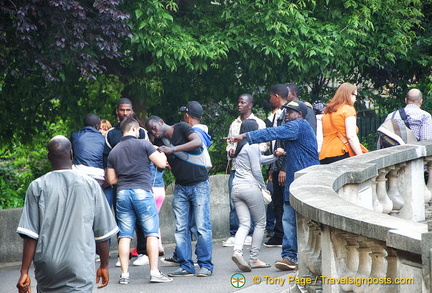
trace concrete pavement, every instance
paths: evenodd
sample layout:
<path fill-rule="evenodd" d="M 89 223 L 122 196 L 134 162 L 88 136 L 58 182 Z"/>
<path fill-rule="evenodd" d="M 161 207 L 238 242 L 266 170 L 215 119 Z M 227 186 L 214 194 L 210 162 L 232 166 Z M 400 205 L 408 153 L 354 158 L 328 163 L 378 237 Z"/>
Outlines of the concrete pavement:
<path fill-rule="evenodd" d="M 130 266 L 130 282 L 127 286 L 118 284 L 118 279 L 120 275 L 120 268 L 115 266 L 117 252 L 112 250 L 110 261 L 110 282 L 108 286 L 99 290 L 95 289 L 94 292 L 103 293 L 116 293 L 120 292 L 125 293 L 167 292 L 171 293 L 176 292 L 198 293 L 207 292 L 258 292 L 262 293 L 273 292 L 290 292 L 290 285 L 287 280 L 288 276 L 294 276 L 294 272 L 286 272 L 280 271 L 274 267 L 274 261 L 280 259 L 281 248 L 272 248 L 262 247 L 260 260 L 273 264 L 271 268 L 255 269 L 251 272 L 245 273 L 240 271 L 231 259 L 232 253 L 232 247 L 222 247 L 222 239 L 213 241 L 213 260 L 215 267 L 212 277 L 176 277 L 172 282 L 168 283 L 157 284 L 149 282 L 149 266 Z M 19 276 L 20 263 L 11 263 L 6 265 L 0 266 L 0 293 L 7 293 L 18 292 L 15 286 Z M 245 285 L 241 288 L 235 288 L 231 283 L 231 279 L 235 273 L 241 273 L 245 278 Z M 175 270 L 177 267 L 170 267 L 160 262 L 160 270 L 166 274 Z M 166 258 L 172 255 L 174 244 L 165 244 Z M 32 292 L 36 292 L 36 284 L 32 267 L 31 271 L 32 285 Z M 250 246 L 246 246 L 244 251 L 245 259 L 248 259 L 249 251 Z M 236 276 L 238 281 L 235 285 L 241 284 L 243 280 L 241 275 Z M 284 280 L 283 286 L 279 283 Z M 260 284 L 254 284 L 253 280 Z"/>

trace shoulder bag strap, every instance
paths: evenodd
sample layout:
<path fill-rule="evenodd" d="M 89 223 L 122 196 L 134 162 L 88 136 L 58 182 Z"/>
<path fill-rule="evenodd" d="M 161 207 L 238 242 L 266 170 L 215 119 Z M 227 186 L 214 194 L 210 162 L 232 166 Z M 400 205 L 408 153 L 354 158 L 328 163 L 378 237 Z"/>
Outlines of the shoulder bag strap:
<path fill-rule="evenodd" d="M 399 113 L 401 117 L 401 118 L 405 124 L 407 128 L 408 127 L 410 130 L 410 126 L 408 122 L 406 113 L 404 109 L 405 108 L 401 108 L 399 109 Z"/>

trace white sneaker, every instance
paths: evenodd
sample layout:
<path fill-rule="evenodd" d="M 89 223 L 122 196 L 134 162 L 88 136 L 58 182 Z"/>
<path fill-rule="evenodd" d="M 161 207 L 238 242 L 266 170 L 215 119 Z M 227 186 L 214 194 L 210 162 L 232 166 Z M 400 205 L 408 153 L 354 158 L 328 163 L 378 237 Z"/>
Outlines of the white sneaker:
<path fill-rule="evenodd" d="M 247 236 L 245 239 L 244 245 L 247 246 L 251 246 L 252 244 L 252 238 L 251 236 Z"/>
<path fill-rule="evenodd" d="M 117 267 L 121 267 L 120 259 L 118 258 L 116 263 L 115 266 Z"/>
<path fill-rule="evenodd" d="M 232 236 L 230 237 L 225 241 L 223 241 L 223 247 L 233 247 L 235 243 L 235 237 Z"/>
<path fill-rule="evenodd" d="M 140 266 L 149 264 L 149 259 L 147 255 L 139 254 L 137 258 L 133 263 L 134 266 Z"/>
<path fill-rule="evenodd" d="M 100 256 L 97 254 L 96 253 L 95 260 L 96 262 L 100 262 Z"/>

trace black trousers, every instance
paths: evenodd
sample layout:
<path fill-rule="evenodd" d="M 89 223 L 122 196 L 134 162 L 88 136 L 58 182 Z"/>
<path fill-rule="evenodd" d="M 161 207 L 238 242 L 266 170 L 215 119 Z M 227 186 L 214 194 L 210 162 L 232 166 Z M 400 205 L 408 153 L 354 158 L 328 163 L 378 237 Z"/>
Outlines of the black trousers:
<path fill-rule="evenodd" d="M 146 247 L 146 238 L 144 232 L 141 227 L 138 223 L 138 221 L 137 220 L 135 227 L 136 227 L 137 243 L 137 253 L 140 254 L 147 254 Z"/>
<path fill-rule="evenodd" d="M 284 199 L 284 190 L 285 186 L 281 186 L 278 181 L 278 176 L 280 171 L 273 171 L 272 175 L 273 187 L 272 200 L 274 213 L 275 217 L 274 238 L 278 238 L 282 239 L 284 234 L 282 224 L 283 209 Z"/>
<path fill-rule="evenodd" d="M 344 159 L 349 157 L 349 153 L 345 153 L 344 155 L 332 157 L 328 157 L 321 160 L 320 159 L 320 164 L 328 164 Z"/>

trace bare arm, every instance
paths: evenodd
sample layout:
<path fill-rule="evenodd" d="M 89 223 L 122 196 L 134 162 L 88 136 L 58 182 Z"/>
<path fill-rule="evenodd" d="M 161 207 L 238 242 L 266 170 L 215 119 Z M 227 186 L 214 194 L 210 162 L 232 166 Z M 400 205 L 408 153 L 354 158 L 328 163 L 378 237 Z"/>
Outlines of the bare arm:
<path fill-rule="evenodd" d="M 31 281 L 28 272 L 34 256 L 36 248 L 37 242 L 37 240 L 27 237 L 24 238 L 23 251 L 22 259 L 21 272 L 20 277 L 17 284 L 18 292 L 20 293 L 24 293 L 31 292 L 31 288 L 30 285 Z"/>
<path fill-rule="evenodd" d="M 149 157 L 149 159 L 153 162 L 155 166 L 162 169 L 166 167 L 167 160 L 166 155 L 162 152 L 158 151 L 154 151 Z"/>
<path fill-rule="evenodd" d="M 107 181 L 109 185 L 113 185 L 117 184 L 118 180 L 117 173 L 116 175 L 115 169 L 111 168 L 106 168 L 105 171 L 105 177 L 106 183 Z"/>
<path fill-rule="evenodd" d="M 167 146 L 162 146 L 158 148 L 158 151 L 163 152 L 167 154 L 170 154 L 174 152 L 187 151 L 191 150 L 195 148 L 200 147 L 202 146 L 202 142 L 198 135 L 196 133 L 192 133 L 188 136 L 189 142 L 179 145 L 171 147 Z"/>
<path fill-rule="evenodd" d="M 358 155 L 362 154 L 362 151 L 360 146 L 360 142 L 357 135 L 356 130 L 357 130 L 356 121 L 356 117 L 354 116 L 350 116 L 345 119 L 345 123 L 346 135 L 349 143 L 352 149 L 356 155 Z"/>
<path fill-rule="evenodd" d="M 105 240 L 107 241 L 98 242 L 96 243 L 97 247 L 100 257 L 100 265 L 96 273 L 96 284 L 98 284 L 100 280 L 102 281 L 100 285 L 98 285 L 98 289 L 107 286 L 109 281 L 109 273 L 108 269 L 109 261 L 109 240 Z"/>

